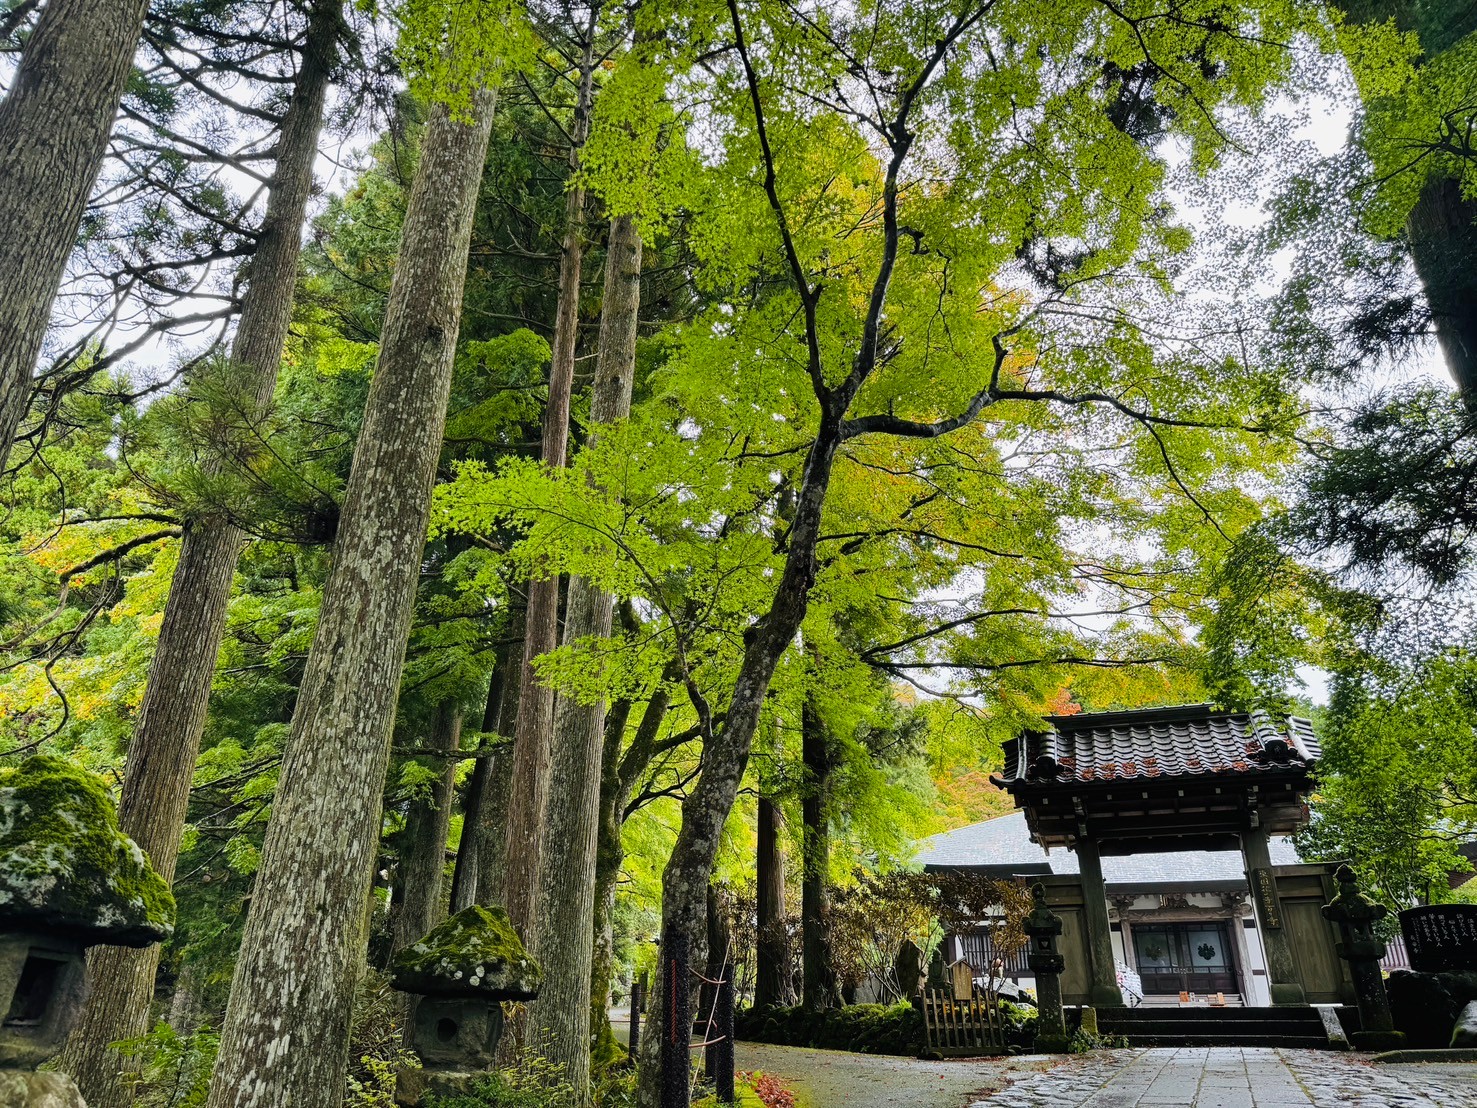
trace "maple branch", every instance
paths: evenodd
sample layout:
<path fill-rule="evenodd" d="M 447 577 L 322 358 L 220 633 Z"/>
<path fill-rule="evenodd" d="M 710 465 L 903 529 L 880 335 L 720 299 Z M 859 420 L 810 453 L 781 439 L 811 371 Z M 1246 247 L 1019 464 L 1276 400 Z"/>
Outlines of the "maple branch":
<path fill-rule="evenodd" d="M 816 309 L 821 289 L 810 285 L 777 190 L 775 162 L 762 107 L 757 76 L 751 63 L 736 0 L 727 0 L 735 37 L 736 50 L 740 59 L 755 115 L 756 131 L 765 168 L 764 188 L 779 230 L 787 262 L 801 299 L 804 312 L 807 347 L 807 370 L 816 396 L 824 409 L 828 406 L 831 392 L 824 379 L 819 342 Z"/>

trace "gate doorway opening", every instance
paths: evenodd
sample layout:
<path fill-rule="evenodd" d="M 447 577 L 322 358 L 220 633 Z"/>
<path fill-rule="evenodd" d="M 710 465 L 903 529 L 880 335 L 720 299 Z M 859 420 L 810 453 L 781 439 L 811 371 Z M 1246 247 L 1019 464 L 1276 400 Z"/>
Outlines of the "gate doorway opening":
<path fill-rule="evenodd" d="M 1185 923 L 1135 924 L 1132 930 L 1135 959 L 1145 995 L 1173 995 L 1185 992 L 1203 995 L 1241 992 L 1234 950 L 1227 925 L 1219 921 Z"/>

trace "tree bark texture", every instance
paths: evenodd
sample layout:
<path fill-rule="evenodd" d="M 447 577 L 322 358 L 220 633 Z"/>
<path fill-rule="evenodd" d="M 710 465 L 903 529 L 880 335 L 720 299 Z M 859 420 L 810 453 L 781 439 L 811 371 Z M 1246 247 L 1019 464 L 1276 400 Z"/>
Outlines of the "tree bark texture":
<path fill-rule="evenodd" d="M 236 971 L 207 1108 L 337 1108 L 343 1097 L 352 997 L 364 948 L 365 903 L 379 839 L 382 795 L 392 727 L 447 407 L 475 203 L 479 193 L 496 95 L 481 89 L 474 98 L 475 123 L 454 122 L 443 106 L 432 109 L 409 202 L 375 371 L 348 483 L 331 570 L 289 737 Z"/>
<path fill-rule="evenodd" d="M 559 579 L 557 575 L 529 583 L 520 695 L 516 721 L 501 898 L 512 922 L 531 949 L 536 949 L 539 887 L 554 718 L 554 691 L 539 681 L 532 663 L 558 645 Z M 584 239 L 586 192 L 575 184 L 567 195 L 549 385 L 542 430 L 541 459 L 548 468 L 566 466 L 570 407 L 576 352 Z M 582 145 L 588 133 L 593 81 L 593 32 L 586 37 L 580 84 L 571 132 L 570 169 L 577 173 Z M 504 1037 L 512 1042 L 521 1028 L 511 1025 Z"/>
<path fill-rule="evenodd" d="M 135 731 L 129 746 L 119 804 L 120 827 L 139 844 L 166 881 L 173 878 L 242 536 L 240 530 L 223 515 L 187 520 Z M 232 383 L 255 416 L 264 414 L 272 399 L 290 321 L 302 233 L 342 17 L 342 0 L 325 0 L 313 10 L 298 77 L 284 121 L 265 215 L 250 268 L 231 356 Z M 60 1062 L 94 1108 L 126 1108 L 132 1097 L 118 1081 L 119 1059 L 106 1044 L 145 1033 L 161 949 L 99 946 L 89 953 L 91 991 Z"/>
<path fill-rule="evenodd" d="M 0 472 L 5 469 L 8 454 L 30 399 L 32 378 L 66 262 L 75 244 L 85 207 L 105 156 L 107 142 L 130 70 L 147 8 L 147 0 L 48 0 L 26 45 L 10 91 L 0 105 Z"/>
<path fill-rule="evenodd" d="M 398 951 L 418 941 L 445 917 L 442 895 L 457 759 L 447 757 L 437 760 L 435 767 L 439 775 L 428 798 L 411 802 L 401 837 L 397 878 L 399 896 L 392 929 L 393 949 Z M 451 754 L 459 749 L 462 726 L 461 708 L 453 701 L 438 706 L 428 748 Z"/>
<path fill-rule="evenodd" d="M 467 784 L 462 835 L 456 858 L 451 896 L 452 914 L 483 901 L 480 892 L 496 890 L 504 843 L 511 751 L 504 748 L 491 757 L 479 759 Z M 504 736 L 516 712 L 517 683 L 511 673 L 515 658 L 522 658 L 523 609 L 521 603 L 510 610 L 504 636 L 506 641 L 496 651 L 481 728 L 484 735 Z"/>
<path fill-rule="evenodd" d="M 793 1002 L 793 984 L 791 978 L 791 958 L 785 926 L 785 861 L 782 846 L 782 825 L 780 809 L 770 796 L 761 795 L 758 802 L 757 837 L 757 912 L 755 1007 L 786 1005 Z"/>
<path fill-rule="evenodd" d="M 603 700 L 588 704 L 562 696 L 556 702 L 554 733 L 560 737 L 552 750 L 537 928 L 535 932 L 536 955 L 544 966 L 543 992 L 531 1008 L 544 1036 L 544 1057 L 561 1068 L 575 1090 L 587 1089 L 590 1075 L 590 1002 L 597 853 L 605 711 Z M 611 223 L 591 416 L 595 429 L 623 420 L 629 415 L 633 384 L 641 271 L 642 241 L 632 216 L 620 216 Z M 563 641 L 567 645 L 611 638 L 615 598 L 584 577 L 573 576 L 569 585 Z"/>
<path fill-rule="evenodd" d="M 698 1022 L 706 1028 L 703 1039 L 711 1039 L 713 1029 L 710 1022 L 715 1016 L 718 1000 L 718 986 L 723 974 L 723 969 L 730 959 L 732 939 L 727 920 L 723 913 L 718 887 L 711 883 L 708 888 L 706 911 L 706 940 L 707 952 L 697 1016 Z"/>
<path fill-rule="evenodd" d="M 1406 226 L 1413 260 L 1425 293 L 1447 368 L 1469 409 L 1477 409 L 1477 225 L 1477 204 L 1461 196 L 1461 183 L 1445 176 L 1427 182 L 1408 217 Z"/>
<path fill-rule="evenodd" d="M 826 929 L 829 904 L 829 785 L 831 758 L 824 724 L 814 707 L 808 702 L 802 710 L 802 759 L 806 772 L 805 791 L 802 798 L 803 839 L 802 874 L 802 1004 L 807 1011 L 819 1011 L 833 1006 L 835 983 Z"/>
<path fill-rule="evenodd" d="M 622 824 L 616 813 L 619 778 L 619 759 L 631 707 L 629 699 L 620 699 L 612 706 L 605 723 L 596 845 L 590 986 L 590 1039 L 593 1049 L 598 1043 L 615 1041 L 608 1010 L 614 972 L 614 906 L 616 885 L 623 856 L 620 840 Z"/>
<path fill-rule="evenodd" d="M 591 991 L 592 1041 L 598 1041 L 611 1032 L 606 999 L 610 996 L 614 962 L 613 945 L 613 919 L 616 890 L 624 858 L 622 831 L 636 782 L 651 762 L 657 737 L 670 707 L 670 693 L 664 684 L 657 687 L 648 700 L 630 747 L 622 754 L 621 747 L 624 727 L 607 727 L 606 747 L 603 759 L 595 879 L 594 948 Z M 629 1049 L 635 1054 L 640 1042 L 632 1042 Z"/>

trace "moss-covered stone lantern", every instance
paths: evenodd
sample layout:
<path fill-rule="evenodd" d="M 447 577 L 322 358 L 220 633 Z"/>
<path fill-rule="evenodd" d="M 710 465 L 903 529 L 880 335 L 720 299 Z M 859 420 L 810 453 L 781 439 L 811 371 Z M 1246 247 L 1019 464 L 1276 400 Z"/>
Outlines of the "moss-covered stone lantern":
<path fill-rule="evenodd" d="M 410 1044 L 427 1071 L 462 1072 L 488 1069 L 492 1064 L 503 1024 L 501 1002 L 537 998 L 542 982 L 542 968 L 528 954 L 503 908 L 474 905 L 445 920 L 419 941 L 399 952 L 393 960 L 391 984 L 398 990 L 420 996 L 411 1017 Z"/>
<path fill-rule="evenodd" d="M 1336 952 L 1350 964 L 1362 1029 L 1350 1035 L 1356 1049 L 1381 1051 L 1399 1049 L 1404 1043 L 1404 1034 L 1395 1030 L 1380 965 L 1387 951 L 1386 944 L 1374 934 L 1374 926 L 1389 913 L 1386 907 L 1373 901 L 1360 890 L 1355 872 L 1345 863 L 1334 873 L 1340 892 L 1321 909 L 1323 916 L 1338 925 L 1341 935 Z"/>
<path fill-rule="evenodd" d="M 1039 1053 L 1057 1053 L 1067 1050 L 1070 1038 L 1066 1028 L 1060 981 L 1065 961 L 1056 944 L 1064 926 L 1061 918 L 1048 907 L 1045 886 L 1037 882 L 1031 889 L 1033 909 L 1025 918 L 1022 926 L 1029 939 L 1027 962 L 1036 979 L 1038 1011 L 1035 1048 Z"/>
<path fill-rule="evenodd" d="M 170 890 L 133 841 L 120 832 L 115 808 L 103 780 L 58 758 L 34 755 L 16 766 L 0 768 L 0 1010 L 5 1013 L 0 1029 L 0 1103 L 10 1105 L 82 1103 L 64 1076 L 29 1072 L 59 1050 L 79 1011 L 86 989 L 84 949 L 99 944 L 146 946 L 172 934 L 175 906 Z"/>

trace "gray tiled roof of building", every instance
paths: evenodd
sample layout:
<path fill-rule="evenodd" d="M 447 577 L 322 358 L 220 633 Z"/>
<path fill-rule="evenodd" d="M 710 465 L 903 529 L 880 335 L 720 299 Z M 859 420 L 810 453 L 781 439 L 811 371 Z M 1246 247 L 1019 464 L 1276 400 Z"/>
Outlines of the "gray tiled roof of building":
<path fill-rule="evenodd" d="M 1005 744 L 1005 764 L 1000 780 L 1009 786 L 1029 778 L 1035 782 L 1097 781 L 1208 776 L 1282 769 L 1312 764 L 1322 754 L 1309 721 L 1293 716 L 1281 724 L 1262 712 L 1227 712 L 1206 703 L 1125 711 L 1046 717 L 1047 730 L 1030 732 Z"/>
<path fill-rule="evenodd" d="M 1078 873 L 1077 856 L 1067 849 L 1048 852 L 1030 840 L 1024 812 L 1018 811 L 924 839 L 915 861 L 929 867 L 980 866 L 999 872 L 1073 874 Z M 1110 885 L 1135 885 L 1244 882 L 1244 861 L 1238 851 L 1191 851 L 1151 853 L 1102 858 L 1105 882 Z M 1273 865 L 1291 865 L 1299 861 L 1292 843 L 1284 837 L 1273 837 L 1269 845 Z"/>

